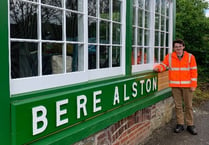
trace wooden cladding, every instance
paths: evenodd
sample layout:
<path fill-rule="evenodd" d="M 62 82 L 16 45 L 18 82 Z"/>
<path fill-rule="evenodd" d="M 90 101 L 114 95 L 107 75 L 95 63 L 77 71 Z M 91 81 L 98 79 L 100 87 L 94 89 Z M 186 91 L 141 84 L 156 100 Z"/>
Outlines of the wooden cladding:
<path fill-rule="evenodd" d="M 158 73 L 158 91 L 165 89 L 169 87 L 169 75 L 168 71 L 163 71 L 165 72 Z"/>

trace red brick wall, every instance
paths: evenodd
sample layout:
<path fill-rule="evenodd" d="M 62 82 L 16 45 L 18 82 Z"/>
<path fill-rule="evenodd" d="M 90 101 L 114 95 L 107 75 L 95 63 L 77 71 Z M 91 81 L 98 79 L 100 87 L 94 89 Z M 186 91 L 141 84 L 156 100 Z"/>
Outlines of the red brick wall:
<path fill-rule="evenodd" d="M 151 134 L 153 130 L 163 125 L 168 122 L 172 117 L 173 107 L 173 102 L 172 98 L 168 98 L 168 99 L 162 101 L 145 109 L 136 112 L 130 116 L 121 120 L 105 129 L 97 133 L 86 139 L 75 144 L 73 145 L 81 145 L 79 144 L 86 145 L 137 145 L 140 143 L 144 142 Z"/>

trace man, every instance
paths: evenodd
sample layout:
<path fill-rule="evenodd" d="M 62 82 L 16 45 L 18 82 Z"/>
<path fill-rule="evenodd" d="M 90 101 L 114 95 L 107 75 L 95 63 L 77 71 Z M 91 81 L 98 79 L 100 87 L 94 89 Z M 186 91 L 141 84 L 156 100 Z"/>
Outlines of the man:
<path fill-rule="evenodd" d="M 175 108 L 176 114 L 177 124 L 174 130 L 175 133 L 179 133 L 183 131 L 184 129 L 184 120 L 186 123 L 187 127 L 187 131 L 191 133 L 193 135 L 197 135 L 197 133 L 196 129 L 194 125 L 193 116 L 193 110 L 192 105 L 193 93 L 195 90 L 197 86 L 197 67 L 195 57 L 191 54 L 185 51 L 184 52 L 185 45 L 183 40 L 179 39 L 173 42 L 173 44 L 174 52 L 173 52 L 165 57 L 162 63 L 154 67 L 154 71 L 159 72 L 165 71 L 168 67 L 169 71 L 169 85 L 172 89 L 173 99 L 174 97 Z M 183 105 L 183 101 L 184 103 L 185 116 L 184 117 Z"/>

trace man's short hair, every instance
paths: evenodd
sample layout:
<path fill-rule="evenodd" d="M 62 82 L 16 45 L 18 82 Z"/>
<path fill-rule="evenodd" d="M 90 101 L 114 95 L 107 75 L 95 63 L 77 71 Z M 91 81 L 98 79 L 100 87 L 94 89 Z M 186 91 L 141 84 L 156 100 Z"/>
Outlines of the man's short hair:
<path fill-rule="evenodd" d="M 173 41 L 173 48 L 176 42 L 177 43 L 184 45 L 182 46 L 185 46 L 185 44 L 183 40 L 181 39 L 177 39 Z"/>

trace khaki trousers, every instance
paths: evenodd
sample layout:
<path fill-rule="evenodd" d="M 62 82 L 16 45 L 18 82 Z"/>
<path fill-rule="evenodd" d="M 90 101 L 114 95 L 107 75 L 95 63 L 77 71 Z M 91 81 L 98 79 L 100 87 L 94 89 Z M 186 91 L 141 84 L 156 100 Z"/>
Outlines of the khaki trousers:
<path fill-rule="evenodd" d="M 193 93 L 190 89 L 190 88 L 173 87 L 172 90 L 173 97 L 174 99 L 176 115 L 177 123 L 178 124 L 184 125 L 185 120 L 186 121 L 186 125 L 189 126 L 194 125 L 193 118 L 193 110 L 192 105 Z M 184 114 L 185 111 L 185 116 Z"/>

